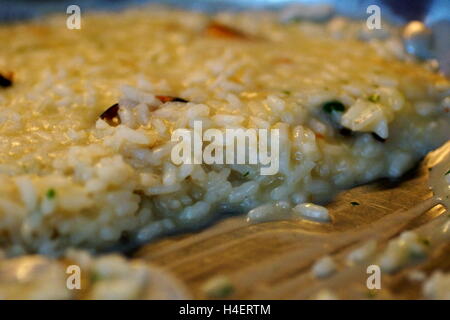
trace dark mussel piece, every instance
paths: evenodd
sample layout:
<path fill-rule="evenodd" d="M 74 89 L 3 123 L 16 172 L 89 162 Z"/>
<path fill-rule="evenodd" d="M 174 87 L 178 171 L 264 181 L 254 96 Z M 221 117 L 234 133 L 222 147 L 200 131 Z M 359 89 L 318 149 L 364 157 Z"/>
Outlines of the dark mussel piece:
<path fill-rule="evenodd" d="M 374 139 L 380 142 L 385 142 L 386 140 L 386 139 L 381 137 L 377 134 L 373 132 L 371 134 Z"/>
<path fill-rule="evenodd" d="M 341 127 L 339 130 L 339 132 L 342 136 L 346 137 L 350 137 L 355 135 L 356 132 L 350 129 L 345 127 Z M 377 141 L 385 143 L 384 142 L 388 139 L 385 139 L 381 137 L 377 134 L 373 132 L 371 132 L 372 137 Z"/>
<path fill-rule="evenodd" d="M 7 75 L 0 73 L 0 87 L 7 88 L 12 86 L 13 84 L 13 74 L 11 73 L 7 74 Z"/>
<path fill-rule="evenodd" d="M 121 122 L 119 115 L 119 104 L 117 103 L 111 106 L 100 115 L 100 118 L 106 122 L 111 126 L 118 126 Z"/>
<path fill-rule="evenodd" d="M 355 133 L 352 130 L 345 127 L 343 127 L 339 129 L 339 133 L 343 136 L 348 137 L 352 136 Z"/>

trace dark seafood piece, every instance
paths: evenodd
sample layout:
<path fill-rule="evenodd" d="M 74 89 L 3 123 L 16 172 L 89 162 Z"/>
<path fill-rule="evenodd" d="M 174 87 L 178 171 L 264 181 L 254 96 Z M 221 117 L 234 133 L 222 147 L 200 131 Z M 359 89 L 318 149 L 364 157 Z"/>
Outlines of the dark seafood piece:
<path fill-rule="evenodd" d="M 381 137 L 377 134 L 373 132 L 371 134 L 374 139 L 380 142 L 384 142 L 387 140 Z"/>
<path fill-rule="evenodd" d="M 169 102 L 179 102 L 188 103 L 189 101 L 182 98 L 170 96 L 165 96 L 157 95 L 156 98 L 160 100 L 160 101 L 164 103 Z"/>
<path fill-rule="evenodd" d="M 118 126 L 121 122 L 118 112 L 119 112 L 119 104 L 117 103 L 110 107 L 100 115 L 100 118 L 105 121 L 111 126 Z"/>
<path fill-rule="evenodd" d="M 0 72 L 0 87 L 7 88 L 7 87 L 11 87 L 13 84 L 13 75 L 12 73 L 6 74 L 8 75 L 2 74 Z"/>

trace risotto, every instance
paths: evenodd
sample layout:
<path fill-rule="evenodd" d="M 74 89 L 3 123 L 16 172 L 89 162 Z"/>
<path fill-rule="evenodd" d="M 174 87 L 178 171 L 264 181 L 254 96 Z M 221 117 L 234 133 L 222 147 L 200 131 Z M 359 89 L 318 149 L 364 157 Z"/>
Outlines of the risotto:
<path fill-rule="evenodd" d="M 329 201 L 336 191 L 383 177 L 399 177 L 428 152 L 449 139 L 450 82 L 425 63 L 421 63 L 404 53 L 398 30 L 385 24 L 383 32 L 369 32 L 362 23 L 335 18 L 326 23 L 284 21 L 275 13 L 222 13 L 215 16 L 155 8 L 117 13 L 83 14 L 81 31 L 66 29 L 66 16 L 51 16 L 42 21 L 0 27 L 0 41 L 5 44 L 0 53 L 0 71 L 2 78 L 0 89 L 0 245 L 9 256 L 31 253 L 57 255 L 70 246 L 98 250 L 124 242 L 142 243 L 164 233 L 200 224 L 219 213 L 251 211 L 249 216 L 262 220 L 293 211 L 328 222 L 328 213 L 314 204 Z M 251 128 L 280 130 L 279 171 L 274 175 L 260 175 L 259 165 L 237 165 L 175 164 L 171 161 L 172 131 L 181 128 L 192 130 L 194 121 L 201 121 L 204 129 Z"/>

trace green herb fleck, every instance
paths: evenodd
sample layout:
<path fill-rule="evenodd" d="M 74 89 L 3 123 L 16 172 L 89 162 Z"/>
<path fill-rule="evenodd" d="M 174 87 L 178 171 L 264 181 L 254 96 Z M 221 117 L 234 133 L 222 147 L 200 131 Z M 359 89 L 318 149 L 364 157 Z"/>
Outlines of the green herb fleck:
<path fill-rule="evenodd" d="M 214 278 L 213 278 L 206 282 L 206 283 L 203 287 L 203 291 L 206 296 L 210 298 L 217 298 L 219 299 L 227 297 L 233 293 L 234 291 L 234 286 L 226 276 L 218 276 Z"/>
<path fill-rule="evenodd" d="M 368 290 L 367 293 L 367 297 L 370 299 L 372 299 L 376 297 L 378 293 L 376 291 L 372 290 Z"/>
<path fill-rule="evenodd" d="M 244 173 L 243 176 L 244 177 L 246 177 L 251 173 L 248 171 Z"/>
<path fill-rule="evenodd" d="M 350 202 L 352 206 L 358 206 L 361 204 L 359 202 L 353 201 L 351 202 Z"/>
<path fill-rule="evenodd" d="M 424 251 L 411 250 L 409 253 L 409 257 L 411 261 L 420 261 L 424 259 L 427 255 L 428 254 Z"/>
<path fill-rule="evenodd" d="M 90 275 L 90 282 L 93 283 L 97 282 L 101 280 L 102 280 L 102 276 L 97 272 L 92 272 Z"/>
<path fill-rule="evenodd" d="M 46 197 L 49 199 L 54 199 L 56 196 L 56 192 L 52 187 L 50 190 L 49 188 L 46 194 Z"/>
<path fill-rule="evenodd" d="M 282 93 L 284 93 L 284 94 L 289 96 L 290 94 L 291 96 L 291 91 L 287 90 L 283 90 Z"/>
<path fill-rule="evenodd" d="M 450 174 L 450 169 L 444 174 L 446 175 Z"/>
<path fill-rule="evenodd" d="M 373 94 L 369 96 L 368 99 L 371 102 L 375 103 L 379 102 L 381 97 L 380 96 L 379 94 Z"/>
<path fill-rule="evenodd" d="M 345 106 L 339 101 L 329 101 L 323 105 L 323 110 L 328 113 L 332 113 L 333 111 L 338 112 L 344 112 L 345 110 Z"/>
<path fill-rule="evenodd" d="M 304 20 L 300 17 L 294 17 L 290 19 L 289 18 L 288 23 L 299 23 L 303 21 Z"/>

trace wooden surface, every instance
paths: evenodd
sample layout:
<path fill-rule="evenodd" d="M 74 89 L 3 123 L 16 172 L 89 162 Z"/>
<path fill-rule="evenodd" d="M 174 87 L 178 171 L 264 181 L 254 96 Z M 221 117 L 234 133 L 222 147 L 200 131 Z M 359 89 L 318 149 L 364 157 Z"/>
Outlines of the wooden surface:
<path fill-rule="evenodd" d="M 445 243 L 434 249 L 427 259 L 394 274 L 382 274 L 382 288 L 375 297 L 366 287 L 366 266 L 347 266 L 343 263 L 339 264 L 339 273 L 328 279 L 319 280 L 311 275 L 311 266 L 317 259 L 326 255 L 331 255 L 338 261 L 343 260 L 346 255 L 365 241 L 347 239 L 348 234 L 360 230 L 368 230 L 382 218 L 393 217 L 431 197 L 427 182 L 428 171 L 425 160 L 420 165 L 401 180 L 396 182 L 385 180 L 352 189 L 341 193 L 327 206 L 334 220 L 329 224 L 322 224 L 308 221 L 280 221 L 251 225 L 246 224 L 241 217 L 229 217 L 199 232 L 168 237 L 147 245 L 136 252 L 133 256 L 145 259 L 168 270 L 185 283 L 194 298 L 207 298 L 201 288 L 207 280 L 218 275 L 226 275 L 233 284 L 234 292 L 227 298 L 236 299 L 300 299 L 313 298 L 322 289 L 329 289 L 336 293 L 339 298 L 355 298 L 359 299 L 376 298 L 421 298 L 421 284 L 408 279 L 407 274 L 414 269 L 423 271 L 428 274 L 437 269 L 446 270 L 450 269 L 450 243 Z M 378 235 L 381 246 L 404 230 L 413 229 L 425 224 L 446 210 L 441 206 L 437 206 L 411 221 L 399 219 L 400 223 L 394 223 L 385 229 Z M 357 201 L 361 205 L 353 206 L 351 201 Z"/>

